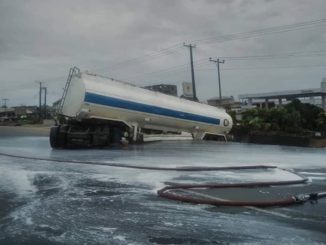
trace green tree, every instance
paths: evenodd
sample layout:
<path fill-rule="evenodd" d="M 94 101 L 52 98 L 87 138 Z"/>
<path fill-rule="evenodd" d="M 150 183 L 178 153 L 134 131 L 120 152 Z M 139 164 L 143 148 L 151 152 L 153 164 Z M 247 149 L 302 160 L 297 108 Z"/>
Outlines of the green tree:
<path fill-rule="evenodd" d="M 277 131 L 281 131 L 291 133 L 300 133 L 304 131 L 314 131 L 318 130 L 324 132 L 326 131 L 326 116 L 324 111 L 320 108 L 316 106 L 309 104 L 305 104 L 296 99 L 290 103 L 283 107 L 269 109 L 263 109 L 257 108 L 248 110 L 243 113 L 242 125 L 250 130 Z"/>
<path fill-rule="evenodd" d="M 316 118 L 317 129 L 322 132 L 323 135 L 326 135 L 326 112 L 324 111 L 319 114 L 317 120 Z"/>

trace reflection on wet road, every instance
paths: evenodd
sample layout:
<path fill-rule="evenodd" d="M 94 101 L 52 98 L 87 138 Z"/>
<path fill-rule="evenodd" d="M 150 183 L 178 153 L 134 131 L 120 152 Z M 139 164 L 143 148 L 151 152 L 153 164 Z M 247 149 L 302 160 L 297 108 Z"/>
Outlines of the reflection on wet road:
<path fill-rule="evenodd" d="M 308 204 L 281 208 L 270 208 L 265 210 L 184 204 L 167 200 L 157 197 L 156 190 L 162 187 L 168 182 L 186 183 L 207 181 L 222 182 L 281 180 L 293 178 L 289 173 L 278 170 L 255 171 L 189 172 L 155 171 L 117 168 L 102 166 L 27 160 L 0 156 L 0 244 L 187 244 L 252 243 L 277 244 L 281 243 L 306 244 L 326 242 L 325 228 L 326 224 L 326 200 L 320 200 L 317 205 Z M 182 142 L 164 142 L 134 146 L 128 149 L 96 150 L 50 150 L 47 137 L 14 137 L 0 139 L 0 152 L 4 153 L 57 159 L 110 162 L 148 166 L 174 167 L 187 166 L 227 166 L 264 164 L 294 169 L 311 180 L 311 185 L 317 185 L 326 188 L 326 150 L 322 149 L 252 145 L 228 143 Z"/>

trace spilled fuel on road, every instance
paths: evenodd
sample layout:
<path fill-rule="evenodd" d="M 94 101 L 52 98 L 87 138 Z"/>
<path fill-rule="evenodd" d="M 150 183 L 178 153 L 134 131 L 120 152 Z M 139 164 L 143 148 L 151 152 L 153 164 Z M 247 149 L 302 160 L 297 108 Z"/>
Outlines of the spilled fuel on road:
<path fill-rule="evenodd" d="M 125 149 L 97 150 L 51 150 L 47 137 L 5 137 L 0 140 L 0 153 L 24 156 L 28 158 L 61 159 L 61 162 L 0 156 L 1 162 L 0 197 L 2 206 L 0 215 L 1 221 L 0 244 L 161 244 L 195 244 L 236 243 L 240 242 L 257 243 L 263 241 L 267 243 L 316 243 L 325 241 L 324 227 L 326 222 L 325 198 L 314 204 L 306 203 L 283 207 L 258 208 L 248 207 L 231 207 L 189 204 L 158 197 L 156 192 L 160 189 L 172 184 L 177 185 L 211 183 L 233 183 L 299 180 L 298 176 L 281 168 L 294 170 L 304 178 L 308 178 L 308 183 L 288 188 L 285 192 L 300 192 L 305 193 L 325 190 L 326 186 L 325 151 L 321 149 L 210 142 L 160 142 L 142 145 L 135 145 Z M 164 168 L 200 167 L 229 167 L 255 165 L 278 166 L 279 168 L 208 171 L 163 171 L 125 168 L 92 164 L 91 162 Z M 81 165 L 78 161 L 90 163 Z M 270 192 L 267 188 L 261 192 Z M 238 191 L 238 195 L 244 195 Z"/>

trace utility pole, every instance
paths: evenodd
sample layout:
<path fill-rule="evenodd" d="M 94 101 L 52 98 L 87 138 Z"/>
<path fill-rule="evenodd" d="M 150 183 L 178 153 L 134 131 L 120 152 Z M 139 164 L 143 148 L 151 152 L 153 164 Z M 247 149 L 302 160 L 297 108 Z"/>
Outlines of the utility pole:
<path fill-rule="evenodd" d="M 209 60 L 210 61 L 216 63 L 218 73 L 218 77 L 219 91 L 219 96 L 220 102 L 221 104 L 222 96 L 221 86 L 220 75 L 220 64 L 224 64 L 225 62 L 225 60 L 220 61 L 220 59 L 218 58 L 215 60 L 210 57 Z"/>
<path fill-rule="evenodd" d="M 3 108 L 5 108 L 6 110 L 7 106 L 7 101 L 10 99 L 5 98 L 1 100 L 3 100 Z"/>
<path fill-rule="evenodd" d="M 192 49 L 197 47 L 195 46 L 197 45 L 189 44 L 184 44 L 186 43 L 182 44 L 186 47 L 188 47 L 190 51 L 190 55 L 191 71 L 192 82 L 193 92 L 193 99 L 194 101 L 198 101 L 196 94 L 195 77 L 194 73 L 193 56 Z"/>
<path fill-rule="evenodd" d="M 42 97 L 41 99 L 42 91 L 42 82 L 38 81 L 36 82 L 39 83 L 39 118 L 40 122 L 42 118 Z"/>
<path fill-rule="evenodd" d="M 46 109 L 47 103 L 47 87 L 42 87 L 42 88 L 44 91 L 44 119 L 46 119 L 47 115 L 47 107 Z"/>

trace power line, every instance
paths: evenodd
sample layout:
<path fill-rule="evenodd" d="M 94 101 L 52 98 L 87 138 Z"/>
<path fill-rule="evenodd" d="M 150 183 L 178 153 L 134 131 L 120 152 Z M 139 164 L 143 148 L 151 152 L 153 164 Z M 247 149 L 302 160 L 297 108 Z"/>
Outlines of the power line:
<path fill-rule="evenodd" d="M 141 63 L 150 60 L 155 59 L 169 55 L 175 53 L 177 53 L 177 49 L 181 47 L 182 43 L 178 43 L 176 44 L 175 44 L 166 48 L 163 48 L 157 51 L 155 51 L 149 54 L 142 55 L 140 56 L 127 59 L 112 63 L 113 68 L 110 68 L 110 70 L 119 70 L 126 67 L 123 66 L 129 65 L 133 65 L 136 63 Z M 97 71 L 108 69 L 109 65 L 104 66 L 106 67 L 98 68 L 93 69 Z M 116 68 L 113 66 L 118 66 L 120 65 L 122 67 L 116 67 Z"/>
<path fill-rule="evenodd" d="M 229 56 L 219 57 L 228 60 L 247 60 L 253 59 L 251 60 L 260 59 L 269 59 L 286 58 L 290 58 L 309 57 L 314 55 L 314 53 L 322 52 L 326 52 L 326 50 L 319 50 L 315 51 L 305 51 L 288 53 L 280 54 L 282 53 L 276 54 L 261 55 L 233 56 Z M 126 79 L 133 79 L 139 77 L 151 75 L 154 75 L 164 73 L 173 73 L 182 71 L 187 69 L 188 63 L 184 63 L 184 64 L 173 66 L 167 68 L 156 70 L 151 72 L 141 73 L 135 74 L 131 76 L 127 76 Z M 199 70 L 203 71 L 204 70 L 215 70 L 213 69 L 198 69 L 198 68 L 208 64 L 205 59 L 199 59 L 194 61 L 197 67 L 196 71 Z M 239 67 L 234 69 L 246 69 L 248 68 L 244 68 Z M 321 56 L 321 55 L 325 56 L 326 54 L 322 54 L 318 55 L 316 53 L 316 56 Z"/>
<path fill-rule="evenodd" d="M 287 66 L 274 66 L 254 67 L 232 67 L 222 68 L 220 69 L 224 71 L 233 70 L 252 70 L 279 69 L 285 69 L 304 68 L 325 67 L 326 65 L 322 65 L 324 64 L 318 65 L 319 64 L 315 65 L 307 65 Z M 163 73 L 170 74 L 170 75 L 182 72 L 186 69 L 185 68 L 183 64 L 182 67 L 171 67 L 170 69 L 166 69 L 152 72 L 149 73 L 139 74 L 136 76 L 127 78 L 127 80 L 136 80 L 137 77 L 146 77 L 147 79 L 151 77 L 156 76 Z M 196 73 L 197 72 L 216 71 L 216 69 L 203 67 L 204 66 L 209 65 L 205 63 L 201 63 L 203 64 L 197 65 Z M 202 67 L 204 68 L 200 68 L 200 67 Z"/>
<path fill-rule="evenodd" d="M 326 18 L 309 21 L 296 23 L 285 25 L 269 27 L 246 32 L 236 33 L 225 35 L 220 35 L 194 40 L 194 41 L 203 43 L 224 42 L 229 41 L 249 38 L 261 36 L 266 35 L 282 33 L 324 26 L 326 22 Z M 126 68 L 122 65 L 136 64 L 153 59 L 176 53 L 178 48 L 182 48 L 182 43 L 178 42 L 168 47 L 160 49 L 151 53 L 113 63 L 113 65 L 118 67 L 114 69 L 119 69 Z M 259 59 L 272 59 L 281 58 L 300 57 L 325 56 L 325 54 L 312 54 L 298 54 L 287 54 L 265 55 L 244 56 L 224 57 L 221 58 L 232 60 Z M 147 73 L 143 73 L 136 75 L 136 77 L 142 75 L 152 74 L 164 72 L 174 72 L 177 70 L 185 67 L 185 65 L 181 65 Z M 47 81 L 60 79 L 64 76 L 56 78 L 50 78 L 45 81 Z M 238 69 L 248 69 L 246 68 L 235 68 Z M 306 66 L 309 67 L 316 67 L 314 66 Z M 101 69 L 107 69 L 108 65 L 107 67 Z M 99 68 L 94 70 L 100 70 Z M 9 88 L 4 90 L 10 90 Z M 263 69 L 268 69 L 266 68 L 260 68 Z M 290 68 L 295 68 L 294 66 Z M 226 68 L 222 70 L 229 69 Z"/>
<path fill-rule="evenodd" d="M 288 69 L 303 68 L 307 69 L 312 68 L 326 67 L 326 64 L 322 64 L 318 65 L 319 64 L 315 65 L 307 65 L 287 66 L 273 66 L 253 67 L 232 67 L 222 68 L 219 70 L 228 71 L 235 71 L 240 70 L 238 71 L 245 70 L 258 70 L 277 69 Z M 175 75 L 176 74 L 184 71 L 184 69 L 174 69 L 176 70 L 161 71 L 170 74 L 165 76 Z M 196 72 L 203 72 L 212 71 L 216 71 L 216 68 L 203 68 L 196 69 Z M 156 77 L 156 74 L 152 73 L 154 74 L 149 74 L 149 76 L 146 75 L 147 79 L 154 76 L 155 75 Z"/>
<path fill-rule="evenodd" d="M 287 66 L 274 66 L 256 67 L 242 67 L 244 68 L 238 67 L 231 67 L 225 68 L 222 70 L 252 70 L 275 69 L 286 69 L 303 68 L 307 68 L 322 67 L 326 67 L 326 64 L 318 64 L 316 65 L 305 65 Z"/>
<path fill-rule="evenodd" d="M 137 77 L 143 76 L 163 73 L 179 70 L 183 70 L 188 69 L 188 67 L 189 63 L 184 63 L 184 64 L 173 66 L 162 69 L 157 70 L 150 72 L 142 73 L 138 73 L 135 75 L 125 77 L 128 79 L 133 79 Z M 197 67 L 202 65 L 202 64 L 207 62 L 207 60 L 205 59 L 201 59 L 194 61 Z"/>
<path fill-rule="evenodd" d="M 318 27 L 322 26 L 326 24 L 326 18 L 324 18 L 315 20 L 284 25 L 270 27 L 244 32 L 230 34 L 224 35 L 219 35 L 214 37 L 210 37 L 201 39 L 196 39 L 192 42 L 212 43 L 210 42 L 223 42 L 235 40 L 251 38 L 261 36 L 281 33 L 312 28 L 317 26 Z M 172 54 L 168 52 L 176 53 L 175 49 L 181 48 L 181 42 L 179 42 L 166 48 L 163 48 L 150 54 L 147 54 L 113 63 L 113 66 L 126 65 L 132 64 L 139 63 L 155 58 L 159 58 L 170 54 Z M 126 67 L 120 67 L 118 68 L 113 68 L 113 70 L 120 70 Z M 100 69 L 94 69 L 97 70 L 101 70 L 109 68 L 107 67 Z"/>
<path fill-rule="evenodd" d="M 195 40 L 193 41 L 206 43 L 215 42 L 222 42 L 234 40 L 250 38 L 260 36 L 300 30 L 310 28 L 323 26 L 326 22 L 326 18 L 309 21 L 296 23 L 259 29 L 251 31 L 224 35 L 221 35 L 200 39 Z M 161 57 L 175 53 L 178 48 L 182 47 L 182 43 L 178 42 L 168 47 L 160 49 L 151 53 L 119 61 L 111 64 L 117 68 L 111 68 L 111 70 L 120 70 L 126 67 L 124 65 L 131 65 L 138 64 L 142 62 Z M 108 64 L 104 67 L 95 69 L 93 70 L 99 71 L 104 69 L 108 69 Z M 323 56 L 321 55 L 315 55 L 318 56 Z M 47 79 L 50 80 L 55 80 L 53 79 Z"/>
<path fill-rule="evenodd" d="M 326 24 L 326 18 L 322 18 L 322 19 L 313 20 L 311 21 L 301 22 L 290 24 L 265 28 L 255 30 L 251 31 L 224 35 L 217 35 L 219 36 L 193 40 L 196 42 L 208 43 L 213 42 L 222 42 L 234 40 L 244 39 L 261 36 L 265 35 L 282 33 L 287 32 L 306 29 L 316 27 L 317 24 L 317 28 Z"/>
<path fill-rule="evenodd" d="M 287 66 L 273 66 L 253 67 L 233 67 L 221 68 L 221 70 L 248 70 L 267 69 L 283 69 L 302 68 L 325 67 L 326 65 L 326 64 L 317 64 L 315 65 L 307 65 Z M 178 73 L 183 71 L 186 70 L 182 68 L 180 69 L 162 70 L 157 72 L 147 73 L 143 75 L 150 75 L 149 77 L 153 76 L 151 75 L 155 75 L 158 73 L 162 73 L 160 72 L 167 73 Z M 196 69 L 196 71 L 216 71 L 216 69 L 210 68 L 198 68 L 200 69 Z M 201 67 L 204 65 L 204 64 L 200 65 L 198 66 Z"/>
<path fill-rule="evenodd" d="M 150 54 L 146 54 L 141 56 L 128 59 L 120 61 L 115 64 L 124 64 L 132 62 L 133 63 L 137 61 L 138 62 L 144 59 L 151 58 L 153 57 L 162 55 L 167 54 L 171 52 L 175 52 L 173 50 L 180 48 L 182 43 L 179 43 L 175 44 L 166 48 L 161 49 Z"/>
<path fill-rule="evenodd" d="M 286 66 L 271 66 L 253 67 L 232 67 L 222 68 L 221 70 L 225 71 L 230 70 L 253 70 L 276 69 L 287 69 L 304 68 L 326 67 L 326 64 L 317 64 L 315 65 L 304 65 Z M 217 69 L 209 68 L 203 68 L 201 69 L 197 69 L 197 71 L 213 71 Z"/>
<path fill-rule="evenodd" d="M 305 51 L 297 52 L 273 54 L 260 55 L 256 55 L 238 56 L 227 56 L 221 57 L 221 58 L 229 60 L 246 60 L 265 59 L 272 59 L 287 58 L 306 57 L 313 57 L 326 56 L 326 50 L 320 50 L 318 51 Z"/>

